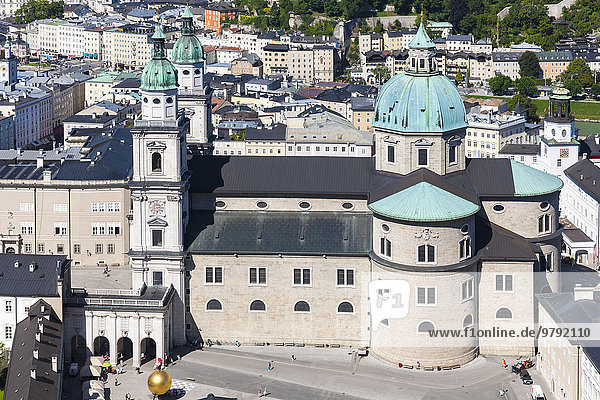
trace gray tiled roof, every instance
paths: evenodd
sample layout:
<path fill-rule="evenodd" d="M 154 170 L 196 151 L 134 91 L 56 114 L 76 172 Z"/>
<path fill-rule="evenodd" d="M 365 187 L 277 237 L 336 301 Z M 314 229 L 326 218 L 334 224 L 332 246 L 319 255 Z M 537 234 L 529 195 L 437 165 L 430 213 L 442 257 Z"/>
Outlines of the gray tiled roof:
<path fill-rule="evenodd" d="M 188 251 L 206 254 L 306 254 L 331 255 L 367 255 L 371 247 L 371 219 L 368 213 L 321 212 L 307 213 L 300 212 L 254 211 L 207 211 L 203 212 L 192 212 L 189 227 L 186 236 L 190 241 L 186 246 Z"/>
<path fill-rule="evenodd" d="M 594 163 L 587 159 L 582 159 L 570 167 L 565 170 L 565 175 L 576 185 L 582 189 L 599 203 L 600 201 L 600 169 Z"/>
<path fill-rule="evenodd" d="M 29 312 L 29 317 L 17 324 L 14 337 L 9 368 L 5 390 L 5 398 L 10 399 L 37 400 L 55 400 L 60 397 L 60 378 L 62 366 L 61 344 L 63 332 L 62 324 L 54 312 L 48 318 L 44 317 L 48 313 L 42 311 L 38 313 Z M 42 303 L 47 310 L 51 306 L 42 300 L 38 300 L 35 304 L 31 306 L 31 310 L 40 310 Z M 43 326 L 39 343 L 36 339 L 36 333 L 39 329 L 38 317 L 42 317 L 41 322 Z M 52 356 L 57 356 L 58 373 L 52 369 Z M 31 367 L 35 367 L 36 379 L 31 378 L 30 371 Z M 37 360 L 33 355 L 34 348 L 38 350 Z"/>
<path fill-rule="evenodd" d="M 57 280 L 63 278 L 68 264 L 65 256 L 22 254 L 0 254 L 0 296 L 27 296 L 34 297 L 38 296 L 51 297 L 59 296 Z M 29 272 L 29 266 L 32 262 L 37 265 L 33 272 Z M 20 267 L 14 267 L 17 260 L 19 263 Z"/>

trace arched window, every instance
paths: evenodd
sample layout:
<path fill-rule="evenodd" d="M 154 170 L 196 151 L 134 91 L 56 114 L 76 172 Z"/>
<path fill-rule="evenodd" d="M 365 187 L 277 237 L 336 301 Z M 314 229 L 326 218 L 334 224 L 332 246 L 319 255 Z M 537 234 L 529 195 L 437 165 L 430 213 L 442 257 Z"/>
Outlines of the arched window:
<path fill-rule="evenodd" d="M 471 314 L 468 314 L 463 320 L 463 328 L 468 327 L 473 325 L 473 318 Z"/>
<path fill-rule="evenodd" d="M 510 309 L 506 308 L 501 308 L 496 311 L 496 318 L 499 319 L 512 319 L 513 317 L 512 311 Z"/>
<path fill-rule="evenodd" d="M 471 256 L 471 248 L 470 239 L 471 238 L 467 237 L 459 241 L 459 259 L 463 259 L 468 258 Z"/>
<path fill-rule="evenodd" d="M 264 302 L 260 300 L 255 300 L 251 302 L 250 307 L 250 311 L 266 311 L 266 306 Z"/>
<path fill-rule="evenodd" d="M 418 246 L 418 257 L 417 261 L 420 263 L 434 263 L 435 261 L 435 246 L 427 244 L 428 245 L 424 244 Z"/>
<path fill-rule="evenodd" d="M 305 301 L 298 301 L 294 306 L 294 312 L 310 312 L 310 305 Z"/>
<path fill-rule="evenodd" d="M 212 299 L 210 300 L 209 300 L 206 306 L 206 310 L 214 311 L 218 311 L 223 309 L 220 301 L 216 299 Z"/>
<path fill-rule="evenodd" d="M 152 155 L 152 172 L 162 172 L 162 157 L 160 153 L 155 151 Z"/>
<path fill-rule="evenodd" d="M 434 330 L 435 328 L 432 322 L 426 321 L 424 321 L 420 323 L 418 327 L 418 333 L 429 333 L 429 332 Z"/>
<path fill-rule="evenodd" d="M 341 302 L 338 306 L 337 312 L 340 313 L 352 313 L 354 312 L 354 308 L 352 304 L 349 302 Z"/>

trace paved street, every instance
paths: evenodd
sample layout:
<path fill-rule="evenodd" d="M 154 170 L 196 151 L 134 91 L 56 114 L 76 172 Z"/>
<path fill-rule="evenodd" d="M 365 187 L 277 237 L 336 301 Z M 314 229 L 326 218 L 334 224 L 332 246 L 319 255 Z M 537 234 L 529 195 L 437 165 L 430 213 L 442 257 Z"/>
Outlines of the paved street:
<path fill-rule="evenodd" d="M 502 387 L 508 390 L 507 398 L 513 400 L 528 400 L 529 386 L 523 385 L 516 375 L 500 366 L 500 360 L 487 360 L 480 358 L 468 365 L 453 371 L 430 372 L 405 370 L 377 360 L 370 356 L 360 361 L 356 374 L 352 374 L 350 349 L 331 349 L 276 347 L 251 347 L 213 346 L 213 347 L 183 355 L 182 360 L 167 368 L 173 379 L 173 387 L 186 389 L 182 399 L 204 399 L 208 394 L 233 399 L 256 399 L 258 390 L 266 386 L 271 393 L 268 398 L 286 400 L 327 399 L 325 400 L 395 399 L 498 399 L 498 389 Z M 142 374 L 138 375 L 127 365 L 125 373 L 118 377 L 121 384 L 115 388 L 113 374 L 107 385 L 108 399 L 124 399 L 126 393 L 130 393 L 135 400 L 151 398 L 146 388 L 146 380 L 151 370 L 151 362 L 144 366 Z M 549 392 L 537 373 L 532 368 L 530 372 L 536 384 L 542 384 L 547 394 Z M 78 399 L 74 389 L 65 399 Z M 272 359 L 274 368 L 267 371 L 267 364 Z M 69 379 L 65 385 L 69 386 L 74 382 Z M 291 360 L 292 353 L 296 356 L 296 361 Z"/>

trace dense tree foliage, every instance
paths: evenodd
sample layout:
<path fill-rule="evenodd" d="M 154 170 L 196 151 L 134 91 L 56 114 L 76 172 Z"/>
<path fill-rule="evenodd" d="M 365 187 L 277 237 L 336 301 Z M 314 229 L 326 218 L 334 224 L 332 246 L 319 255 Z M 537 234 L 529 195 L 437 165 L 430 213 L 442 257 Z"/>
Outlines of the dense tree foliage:
<path fill-rule="evenodd" d="M 596 97 L 600 97 L 600 84 L 599 84 L 596 83 L 591 86 L 591 94 Z"/>
<path fill-rule="evenodd" d="M 529 51 L 525 51 L 521 56 L 518 61 L 520 69 L 520 75 L 535 78 L 539 77 L 540 68 L 539 61 L 537 57 L 534 52 Z"/>
<path fill-rule="evenodd" d="M 53 2 L 46 0 L 29 0 L 18 9 L 15 13 L 15 22 L 18 24 L 27 24 L 36 20 L 52 18 L 63 18 L 63 8 L 64 6 L 63 1 Z"/>
<path fill-rule="evenodd" d="M 462 84 L 464 82 L 465 78 L 462 72 L 459 70 L 455 76 L 455 82 L 458 84 Z"/>
<path fill-rule="evenodd" d="M 534 79 L 528 76 L 524 76 L 516 80 L 516 86 L 518 93 L 527 96 L 533 96 L 537 91 L 537 87 Z"/>
<path fill-rule="evenodd" d="M 567 90 L 569 90 L 569 94 L 572 96 L 576 96 L 576 95 L 580 94 L 583 89 L 582 85 L 581 84 L 578 80 L 574 79 L 568 79 L 564 81 L 564 85 Z"/>
<path fill-rule="evenodd" d="M 563 9 L 563 18 L 573 24 L 572 27 L 576 32 L 577 35 L 582 36 L 591 33 L 594 29 L 598 29 L 600 26 L 600 2 L 597 0 L 578 0 L 568 9 Z"/>
<path fill-rule="evenodd" d="M 377 82 L 380 84 L 384 83 L 390 78 L 391 74 L 391 73 L 390 69 L 386 66 L 382 64 L 379 64 L 381 65 L 377 65 L 373 70 L 373 73 Z"/>
<path fill-rule="evenodd" d="M 490 88 L 495 95 L 501 95 L 512 85 L 512 80 L 507 76 L 501 74 L 489 79 L 489 84 Z"/>
<path fill-rule="evenodd" d="M 516 106 L 518 104 L 527 110 L 527 121 L 530 122 L 535 123 L 539 122 L 540 118 L 537 114 L 538 109 L 536 104 L 532 100 L 532 99 L 524 95 L 520 94 L 516 94 L 511 98 L 507 101 L 508 109 L 512 111 Z"/>
<path fill-rule="evenodd" d="M 570 62 L 566 70 L 562 74 L 563 80 L 575 79 L 579 82 L 581 86 L 585 88 L 589 88 L 594 83 L 594 79 L 591 70 L 589 66 L 583 58 L 576 58 Z"/>

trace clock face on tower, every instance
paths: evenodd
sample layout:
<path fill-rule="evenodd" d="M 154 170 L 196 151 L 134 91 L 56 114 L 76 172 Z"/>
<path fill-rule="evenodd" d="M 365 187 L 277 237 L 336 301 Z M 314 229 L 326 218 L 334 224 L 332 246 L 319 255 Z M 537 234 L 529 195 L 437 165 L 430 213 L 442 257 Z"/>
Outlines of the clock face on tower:
<path fill-rule="evenodd" d="M 150 211 L 152 215 L 161 216 L 165 216 L 165 201 L 155 200 L 149 201 L 149 205 Z"/>

